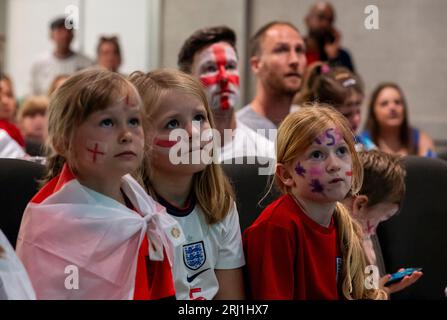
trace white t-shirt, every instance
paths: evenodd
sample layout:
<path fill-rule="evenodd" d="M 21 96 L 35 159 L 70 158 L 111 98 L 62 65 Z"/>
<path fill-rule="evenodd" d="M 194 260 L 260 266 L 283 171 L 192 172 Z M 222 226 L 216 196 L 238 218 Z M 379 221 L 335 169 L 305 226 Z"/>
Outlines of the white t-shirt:
<path fill-rule="evenodd" d="M 188 209 L 177 209 L 162 199 L 159 202 L 166 207 L 168 213 L 172 215 L 179 223 L 182 229 L 186 239 L 184 244 L 176 248 L 173 269 L 173 274 L 177 299 L 180 300 L 204 299 L 209 300 L 213 299 L 219 289 L 219 284 L 214 269 L 234 269 L 239 268 L 245 265 L 239 221 L 237 209 L 234 203 L 231 210 L 223 220 L 215 224 L 209 225 L 200 207 L 193 203 Z"/>
<path fill-rule="evenodd" d="M 241 122 L 237 120 L 236 123 L 236 128 L 232 142 L 225 144 L 220 151 L 220 162 L 223 162 L 228 159 L 243 157 L 253 157 L 257 156 L 275 159 L 275 147 L 273 142 L 249 128 Z"/>
<path fill-rule="evenodd" d="M 31 92 L 35 95 L 46 95 L 50 85 L 55 78 L 60 75 L 70 75 L 82 69 L 89 67 L 93 65 L 93 61 L 81 54 L 74 52 L 70 57 L 62 59 L 55 57 L 53 53 L 48 52 L 43 55 L 33 64 L 31 72 Z"/>

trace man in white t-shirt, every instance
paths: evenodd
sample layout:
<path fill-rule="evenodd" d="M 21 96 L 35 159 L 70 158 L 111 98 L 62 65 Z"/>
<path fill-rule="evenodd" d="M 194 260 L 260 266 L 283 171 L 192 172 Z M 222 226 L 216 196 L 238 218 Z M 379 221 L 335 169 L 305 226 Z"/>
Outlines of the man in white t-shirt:
<path fill-rule="evenodd" d="M 221 136 L 220 161 L 227 162 L 234 158 L 245 157 L 260 157 L 275 159 L 274 143 L 247 127 L 236 119 L 235 108 L 238 104 L 240 88 L 238 65 L 238 59 L 236 51 L 236 36 L 233 30 L 225 26 L 214 27 L 201 29 L 193 33 L 184 43 L 178 56 L 178 65 L 181 71 L 188 73 L 199 79 L 206 88 L 209 102 L 212 109 L 216 127 Z"/>
<path fill-rule="evenodd" d="M 73 29 L 66 29 L 66 18 L 60 17 L 51 22 L 50 27 L 50 37 L 55 46 L 53 51 L 44 54 L 36 60 L 32 66 L 31 73 L 31 92 L 35 95 L 46 95 L 50 85 L 55 78 L 60 75 L 70 75 L 82 69 L 89 67 L 93 65 L 93 61 L 81 54 L 71 50 L 70 46 L 74 36 Z"/>

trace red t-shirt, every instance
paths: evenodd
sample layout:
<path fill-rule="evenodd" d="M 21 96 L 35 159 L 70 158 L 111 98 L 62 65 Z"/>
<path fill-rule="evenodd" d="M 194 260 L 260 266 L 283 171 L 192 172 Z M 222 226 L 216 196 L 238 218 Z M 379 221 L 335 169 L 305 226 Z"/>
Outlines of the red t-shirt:
<path fill-rule="evenodd" d="M 243 239 L 247 268 L 249 287 L 253 299 L 286 299 L 335 300 L 339 299 L 339 288 L 338 283 L 342 268 L 342 262 L 338 242 L 337 230 L 332 219 L 329 227 L 325 228 L 314 221 L 303 212 L 290 195 L 285 195 L 268 206 L 251 226 L 245 230 Z"/>
<path fill-rule="evenodd" d="M 165 252 L 163 261 L 154 261 L 149 259 L 148 249 L 149 242 L 146 236 L 145 236 L 139 249 L 138 255 L 136 275 L 135 279 L 134 300 L 151 300 L 167 298 L 175 298 L 175 289 L 170 265 Z M 135 211 L 136 211 L 129 199 L 123 194 L 127 207 Z"/>

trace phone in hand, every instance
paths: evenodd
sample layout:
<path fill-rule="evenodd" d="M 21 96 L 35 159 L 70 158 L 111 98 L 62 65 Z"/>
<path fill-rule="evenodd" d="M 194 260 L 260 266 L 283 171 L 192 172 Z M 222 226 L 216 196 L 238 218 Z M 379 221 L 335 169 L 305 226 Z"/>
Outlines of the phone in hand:
<path fill-rule="evenodd" d="M 391 274 L 391 276 L 390 280 L 386 283 L 385 282 L 385 286 L 389 286 L 396 283 L 400 282 L 405 276 L 409 276 L 415 272 L 419 272 L 422 271 L 422 268 L 406 268 L 405 270 Z"/>

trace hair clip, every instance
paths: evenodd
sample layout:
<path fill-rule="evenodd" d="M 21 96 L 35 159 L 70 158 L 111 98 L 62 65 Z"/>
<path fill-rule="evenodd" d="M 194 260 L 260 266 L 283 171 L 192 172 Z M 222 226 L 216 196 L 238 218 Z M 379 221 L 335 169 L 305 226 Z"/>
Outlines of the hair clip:
<path fill-rule="evenodd" d="M 356 84 L 356 80 L 352 78 L 346 80 L 342 83 L 343 87 L 346 87 L 351 86 Z"/>
<path fill-rule="evenodd" d="M 328 73 L 330 72 L 330 68 L 329 65 L 325 64 L 324 63 L 321 67 L 321 73 L 324 74 Z"/>

